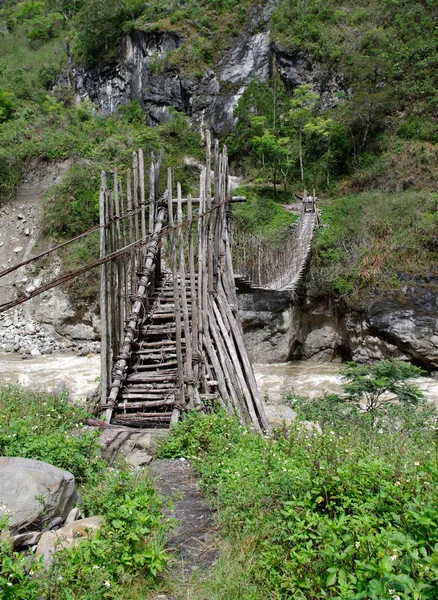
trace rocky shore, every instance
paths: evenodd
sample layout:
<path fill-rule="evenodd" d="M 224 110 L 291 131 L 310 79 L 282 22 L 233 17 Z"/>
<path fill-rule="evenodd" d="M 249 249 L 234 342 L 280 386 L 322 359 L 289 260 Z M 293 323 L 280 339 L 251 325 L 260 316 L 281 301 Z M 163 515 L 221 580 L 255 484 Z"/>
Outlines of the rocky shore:
<path fill-rule="evenodd" d="M 69 352 L 76 351 L 81 356 L 100 353 L 100 342 L 96 341 L 68 339 L 56 333 L 52 327 L 40 323 L 25 313 L 23 309 L 16 309 L 0 314 L 0 352 L 15 352 L 21 354 L 23 358 L 34 357 L 60 352 Z"/>

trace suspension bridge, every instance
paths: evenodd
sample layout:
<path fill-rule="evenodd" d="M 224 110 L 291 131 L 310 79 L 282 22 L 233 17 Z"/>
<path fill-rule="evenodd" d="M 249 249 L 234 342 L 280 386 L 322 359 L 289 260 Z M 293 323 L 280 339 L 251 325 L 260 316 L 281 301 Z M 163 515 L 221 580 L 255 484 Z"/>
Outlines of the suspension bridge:
<path fill-rule="evenodd" d="M 100 398 L 96 410 L 106 422 L 121 426 L 148 428 L 169 427 L 188 409 L 211 411 L 217 405 L 259 430 L 265 430 L 268 425 L 237 315 L 238 301 L 236 286 L 242 283 L 252 289 L 277 290 L 293 294 L 303 274 L 318 216 L 314 199 L 304 194 L 301 213 L 296 224 L 273 244 L 267 244 L 232 217 L 231 204 L 245 199 L 231 195 L 227 149 L 220 150 L 218 140 L 212 145 L 209 131 L 205 133 L 206 161 L 200 172 L 199 194 L 183 196 L 180 183 L 174 181 L 172 170 L 168 169 L 165 189 L 160 193 L 161 155 L 158 159 L 152 154 L 148 177 L 142 151 L 133 154 L 132 168 L 120 175 L 116 170 L 110 178 L 102 171 L 100 194 L 100 224 L 93 229 L 48 251 L 0 272 L 0 278 L 96 231 L 100 231 L 100 257 L 78 269 L 64 273 L 34 290 L 0 306 L 0 312 L 10 309 L 91 269 L 100 268 L 101 352 Z"/>

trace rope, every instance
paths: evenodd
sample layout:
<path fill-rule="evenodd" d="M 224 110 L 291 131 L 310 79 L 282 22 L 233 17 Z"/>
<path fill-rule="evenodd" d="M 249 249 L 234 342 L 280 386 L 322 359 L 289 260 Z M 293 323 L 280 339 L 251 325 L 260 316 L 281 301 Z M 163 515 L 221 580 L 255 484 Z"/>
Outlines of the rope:
<path fill-rule="evenodd" d="M 0 313 L 10 309 L 31 299 L 45 292 L 69 281 L 89 271 L 102 265 L 115 260 L 136 249 L 145 245 L 153 239 L 156 234 L 148 234 L 146 237 L 131 243 L 124 247 L 73 271 L 69 271 L 52 281 L 37 288 L 31 292 L 27 292 L 18 298 L 14 300 L 0 305 Z M 223 202 L 218 204 L 201 214 L 193 215 L 191 220 L 188 219 L 177 225 L 172 228 L 168 227 L 164 228 L 158 235 L 158 239 L 161 240 L 172 232 L 176 231 L 194 222 L 199 218 L 203 218 L 230 201 L 230 197 L 227 197 Z M 14 269 L 12 268 L 0 273 L 0 277 Z M 15 267 L 15 269 L 36 259 L 35 258 Z M 164 222 L 164 218 L 155 222 Z M 86 234 L 82 234 L 82 237 Z"/>

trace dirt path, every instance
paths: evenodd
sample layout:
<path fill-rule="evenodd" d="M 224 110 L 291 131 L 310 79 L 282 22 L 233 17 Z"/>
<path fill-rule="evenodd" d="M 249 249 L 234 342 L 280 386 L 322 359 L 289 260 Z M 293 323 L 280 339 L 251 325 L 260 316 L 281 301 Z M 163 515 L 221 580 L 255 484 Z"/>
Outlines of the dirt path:
<path fill-rule="evenodd" d="M 152 478 L 155 482 L 158 493 L 165 499 L 173 501 L 173 508 L 164 508 L 164 514 L 177 520 L 177 527 L 175 533 L 169 540 L 169 548 L 175 554 L 172 566 L 176 575 L 186 579 L 195 571 L 204 570 L 213 565 L 218 557 L 218 550 L 214 543 L 213 536 L 215 529 L 213 521 L 213 511 L 207 504 L 200 490 L 196 479 L 192 472 L 189 462 L 183 459 L 157 459 L 150 466 Z"/>

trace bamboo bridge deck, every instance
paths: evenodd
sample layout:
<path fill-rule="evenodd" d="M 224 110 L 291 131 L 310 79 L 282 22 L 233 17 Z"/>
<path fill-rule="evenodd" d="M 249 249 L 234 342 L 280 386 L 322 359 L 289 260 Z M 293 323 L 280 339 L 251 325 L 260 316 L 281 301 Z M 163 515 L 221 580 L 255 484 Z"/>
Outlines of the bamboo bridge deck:
<path fill-rule="evenodd" d="M 210 134 L 206 131 L 206 164 L 201 170 L 198 198 L 182 197 L 181 185 L 174 182 L 172 170 L 168 169 L 166 189 L 160 194 L 161 159 L 152 154 L 149 172 L 149 193 L 147 197 L 143 152 L 133 153 L 132 168 L 120 175 L 115 169 L 111 183 L 102 171 L 100 195 L 100 225 L 63 244 L 68 244 L 94 232 L 100 231 L 100 258 L 74 271 L 63 273 L 36 289 L 0 307 L 0 312 L 8 309 L 96 267 L 100 267 L 101 351 L 101 373 L 100 396 L 97 412 L 110 424 L 144 428 L 169 427 L 188 409 L 212 411 L 217 405 L 262 432 L 268 424 L 244 341 L 242 328 L 237 318 L 238 301 L 235 281 L 243 280 L 254 289 L 275 289 L 293 293 L 304 270 L 314 229 L 318 221 L 315 203 L 303 203 L 303 211 L 294 228 L 270 246 L 239 226 L 231 216 L 230 203 L 243 199 L 231 196 L 226 146 L 221 153 L 217 140 L 212 148 Z M 58 250 L 59 246 L 0 273 L 0 277 Z M 234 278 L 234 266 L 240 275 Z"/>

